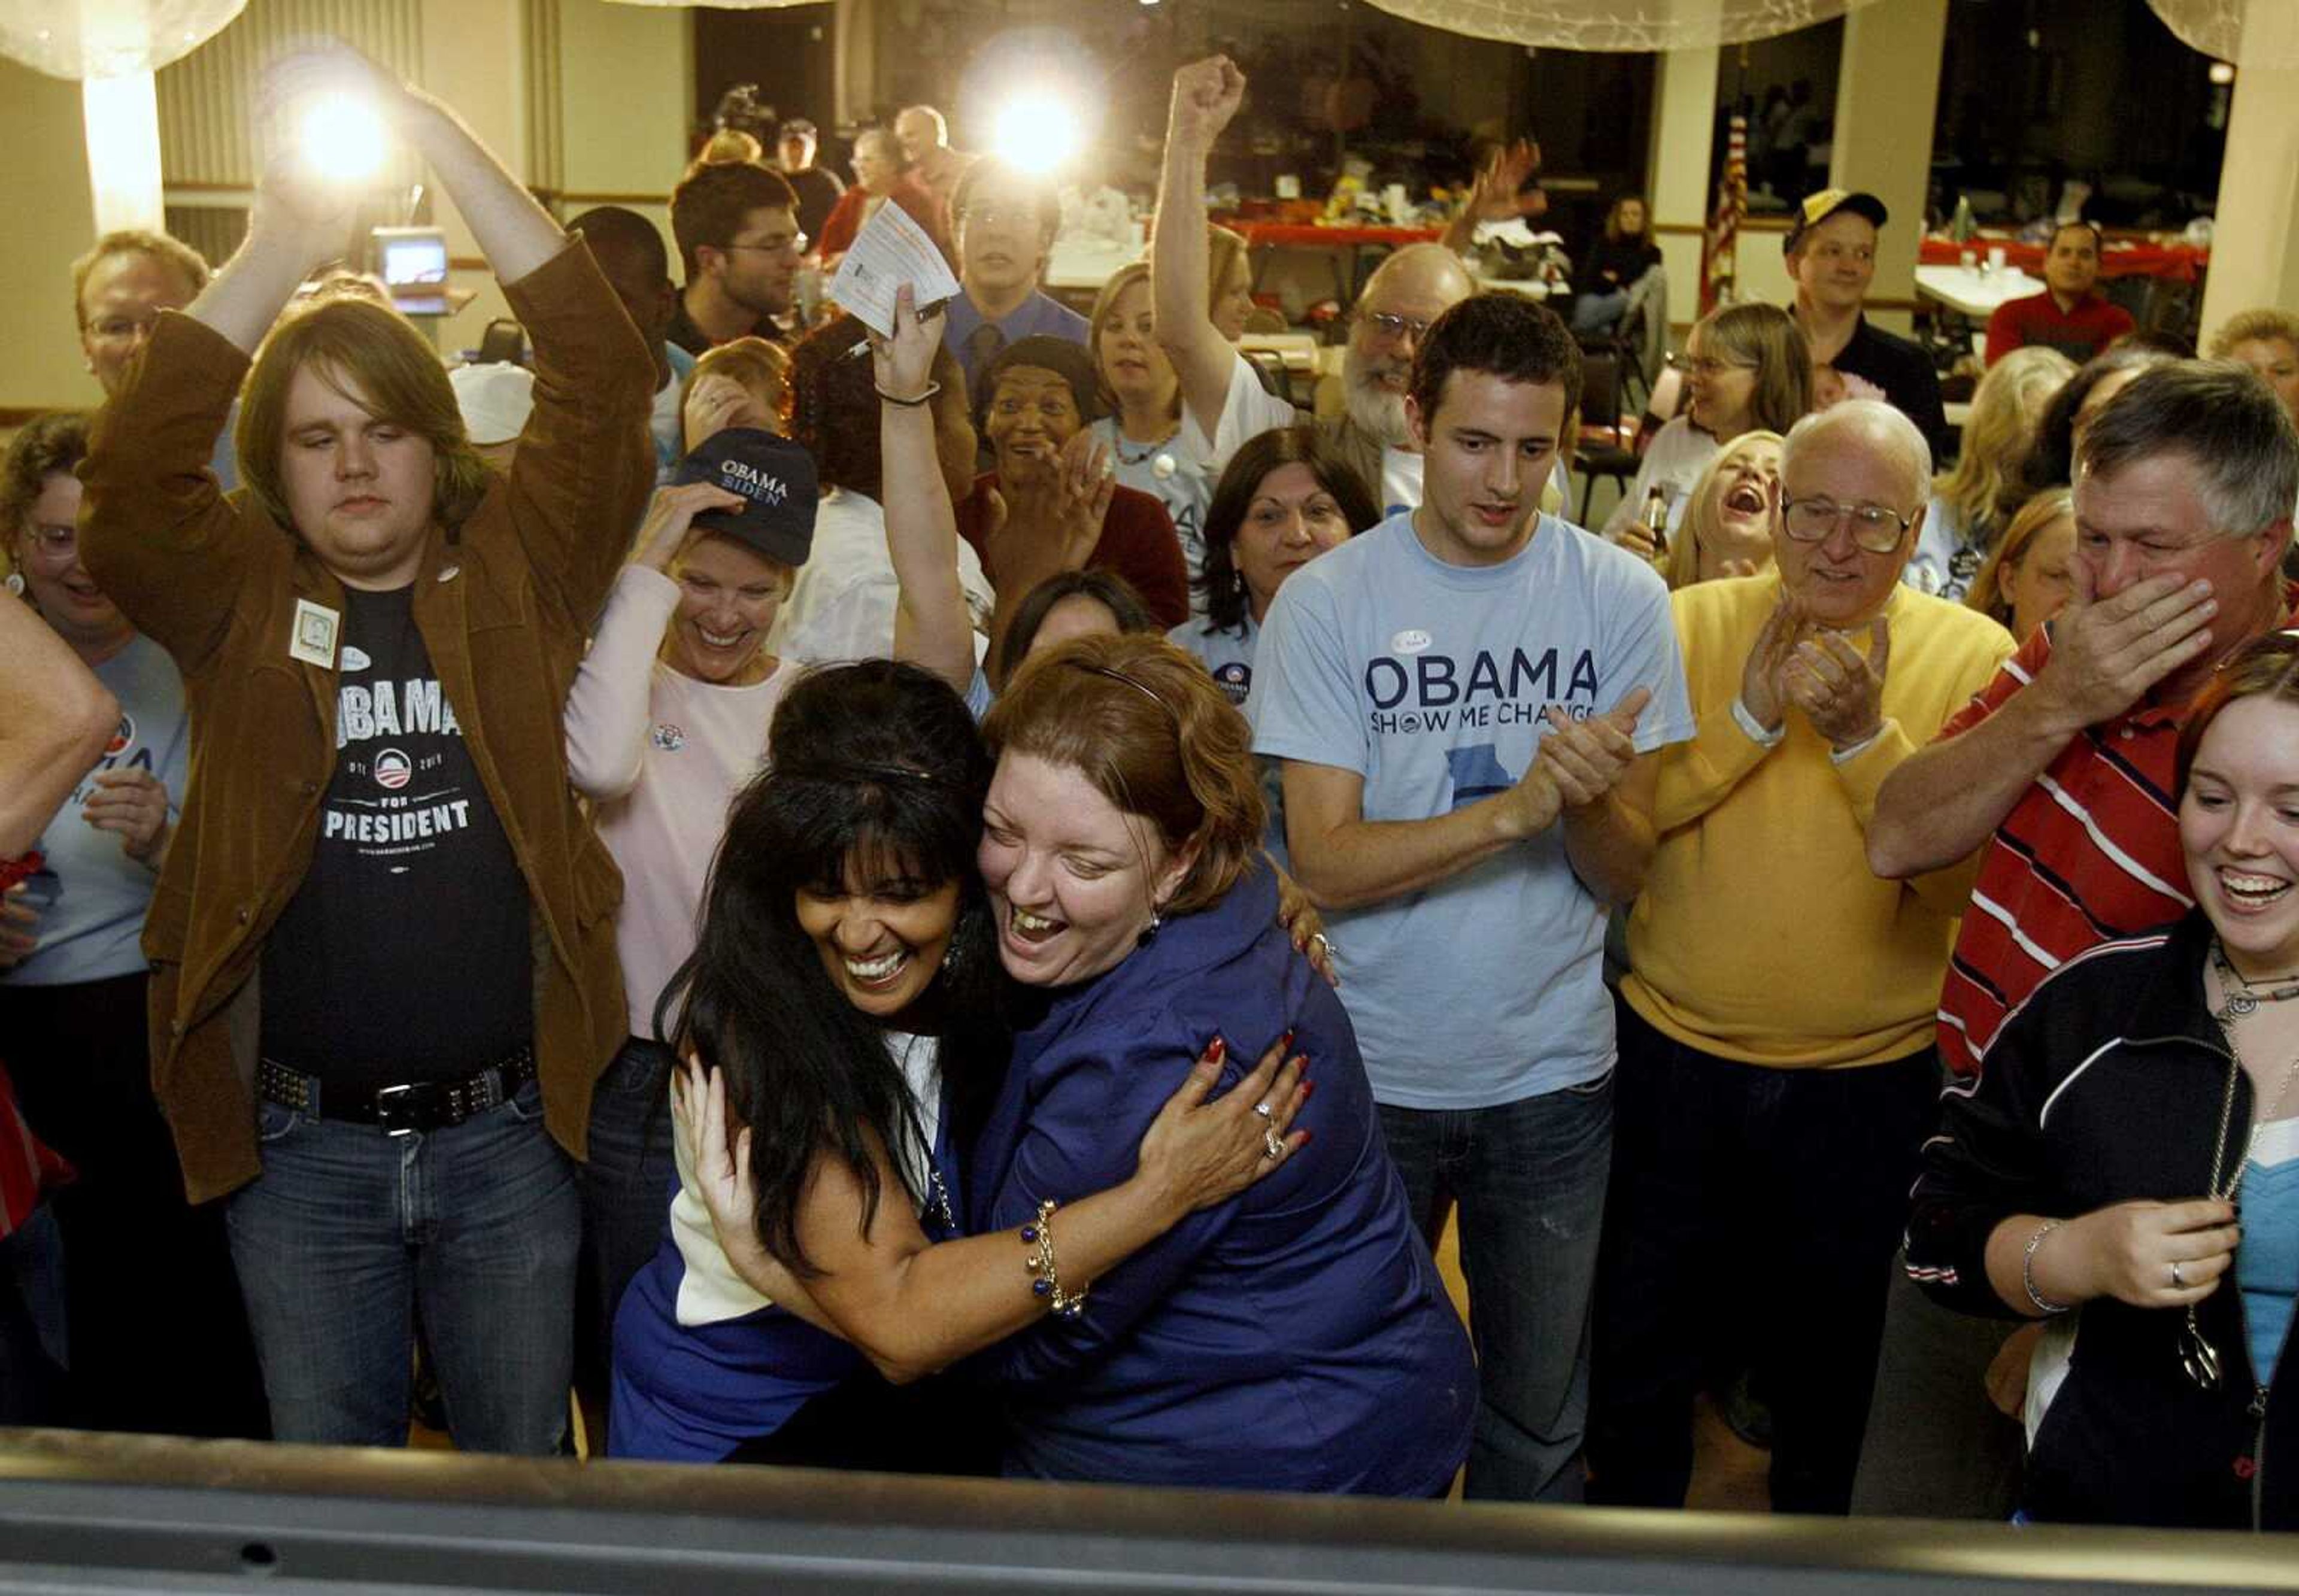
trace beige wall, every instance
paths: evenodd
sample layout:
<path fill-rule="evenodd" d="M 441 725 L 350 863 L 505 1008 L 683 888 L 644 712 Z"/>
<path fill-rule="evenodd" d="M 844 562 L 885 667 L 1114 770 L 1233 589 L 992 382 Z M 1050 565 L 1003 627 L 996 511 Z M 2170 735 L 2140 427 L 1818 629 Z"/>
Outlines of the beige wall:
<path fill-rule="evenodd" d="M 0 252 L 0 411 L 31 410 L 90 405 L 101 399 L 100 389 L 86 372 L 71 303 L 68 269 L 95 235 L 79 87 L 0 59 L 0 147 L 9 151 L 8 243 Z"/>
<path fill-rule="evenodd" d="M 79 87 L 0 59 L 0 147 L 10 151 L 10 242 L 0 262 L 0 411 L 93 405 L 101 393 L 85 371 L 69 300 L 69 265 L 95 235 Z M 564 146 L 559 166 L 572 212 L 597 201 L 585 195 L 667 196 L 684 168 L 692 92 L 691 29 L 685 11 L 609 4 L 607 0 L 542 0 L 556 8 Z M 488 145 L 525 180 L 536 181 L 544 153 L 531 148 L 527 0 L 421 0 L 422 81 L 461 112 Z M 499 289 L 483 270 L 461 270 L 453 285 L 475 294 L 471 306 L 437 328 L 443 351 L 475 346 L 487 320 L 508 312 Z M 454 257 L 474 259 L 477 250 L 461 220 L 442 195 L 436 210 Z M 633 205 L 659 222 L 668 243 L 667 208 L 659 203 Z M 207 203 L 231 203 L 231 196 L 210 195 Z"/>
<path fill-rule="evenodd" d="M 1711 204 L 1708 180 L 1719 53 L 1713 48 L 1669 51 L 1657 57 L 1653 115 L 1651 170 L 1647 183 L 1654 227 L 1702 229 Z M 1668 278 L 1670 316 L 1679 327 L 1688 327 L 1698 314 L 1702 238 L 1696 233 L 1661 233 L 1656 236 Z"/>
<path fill-rule="evenodd" d="M 1892 219 L 1880 237 L 1876 275 L 1869 295 L 1875 300 L 1913 303 L 1945 37 L 1947 0 L 1883 0 L 1847 15 L 1830 170 L 1832 186 L 1875 194 L 1885 204 Z M 1911 319 L 1907 310 L 1879 309 L 1871 319 L 1891 330 L 1906 333 Z"/>
<path fill-rule="evenodd" d="M 2299 311 L 2299 253 L 2290 248 L 2295 227 L 2299 227 L 2299 121 L 2291 110 L 2299 93 L 2299 71 L 2244 67 L 2236 86 L 2218 202 L 2212 261 L 2203 308 L 2202 328 L 2206 340 L 2233 313 L 2245 309 L 2270 306 Z"/>

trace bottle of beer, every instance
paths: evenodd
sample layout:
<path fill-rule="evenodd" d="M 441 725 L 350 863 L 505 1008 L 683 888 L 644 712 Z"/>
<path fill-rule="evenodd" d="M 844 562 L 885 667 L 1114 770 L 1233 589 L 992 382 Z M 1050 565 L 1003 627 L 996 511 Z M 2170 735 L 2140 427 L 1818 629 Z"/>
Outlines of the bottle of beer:
<path fill-rule="evenodd" d="M 1653 545 L 1651 561 L 1657 565 L 1666 561 L 1668 551 L 1668 535 L 1667 530 L 1668 500 L 1664 489 L 1656 484 L 1648 488 L 1639 519 L 1648 534 Z"/>

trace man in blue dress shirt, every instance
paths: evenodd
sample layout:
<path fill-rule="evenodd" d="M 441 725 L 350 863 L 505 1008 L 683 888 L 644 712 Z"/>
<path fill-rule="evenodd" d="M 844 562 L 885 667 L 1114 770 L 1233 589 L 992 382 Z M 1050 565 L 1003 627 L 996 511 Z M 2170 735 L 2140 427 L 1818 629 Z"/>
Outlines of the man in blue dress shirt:
<path fill-rule="evenodd" d="M 971 393 L 981 373 L 1001 350 L 1026 337 L 1050 336 L 1083 345 L 1090 342 L 1087 320 L 1037 287 L 1060 223 L 1059 193 L 1050 180 L 1021 171 L 996 157 L 983 157 L 971 165 L 959 182 L 952 211 L 962 293 L 950 303 L 945 321 L 944 342 L 959 361 Z"/>

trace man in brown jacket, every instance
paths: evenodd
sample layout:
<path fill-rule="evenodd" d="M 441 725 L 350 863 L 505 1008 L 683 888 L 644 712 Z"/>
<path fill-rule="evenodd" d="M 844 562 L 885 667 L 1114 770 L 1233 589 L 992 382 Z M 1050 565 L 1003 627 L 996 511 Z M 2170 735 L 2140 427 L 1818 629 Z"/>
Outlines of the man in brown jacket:
<path fill-rule="evenodd" d="M 472 454 L 444 375 L 423 338 L 386 308 L 329 299 L 273 324 L 298 282 L 345 239 L 343 203 L 283 165 L 266 176 L 243 248 L 184 313 L 163 313 L 143 357 L 100 415 L 87 465 L 82 540 L 90 571 L 182 669 L 194 720 L 191 787 L 147 924 L 154 1079 L 195 1201 L 221 1197 L 280 1440 L 394 1445 L 405 1439 L 411 1314 L 419 1304 L 457 1442 L 467 1450 L 549 1453 L 564 1434 L 579 1216 L 572 1156 L 582 1155 L 593 1084 L 622 1037 L 625 1012 L 610 929 L 620 880 L 567 785 L 560 719 L 576 663 L 652 481 L 650 354 L 597 268 L 442 105 L 340 48 L 290 60 L 270 86 L 282 104 L 315 92 L 357 92 L 429 162 L 483 247 L 535 346 L 535 409 L 512 466 L 497 477 Z M 245 488 L 222 497 L 203 461 L 245 372 L 237 445 Z"/>

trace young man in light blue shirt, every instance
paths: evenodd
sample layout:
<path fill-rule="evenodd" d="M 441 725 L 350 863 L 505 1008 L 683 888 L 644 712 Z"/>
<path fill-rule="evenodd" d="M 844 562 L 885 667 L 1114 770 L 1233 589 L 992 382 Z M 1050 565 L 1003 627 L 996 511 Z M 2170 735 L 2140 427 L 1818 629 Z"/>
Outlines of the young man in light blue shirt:
<path fill-rule="evenodd" d="M 1587 1326 L 1611 1143 L 1612 1007 L 1600 977 L 1606 914 L 1635 896 L 1653 852 L 1657 749 L 1694 731 L 1664 586 L 1648 565 L 1537 508 L 1579 397 L 1579 350 L 1553 312 L 1498 295 L 1465 300 L 1439 318 L 1419 346 L 1407 403 L 1425 464 L 1423 502 L 1293 573 L 1265 623 L 1252 699 L 1256 752 L 1281 759 L 1293 869 L 1328 917 L 1347 1002 L 1407 1193 L 1432 1244 L 1456 1201 L 1479 1357 L 1481 1401 L 1465 1490 L 1476 1498 L 1576 1500 L 1587 1399 Z"/>

